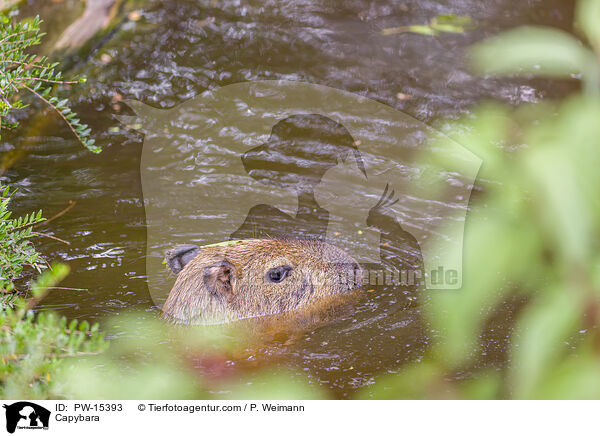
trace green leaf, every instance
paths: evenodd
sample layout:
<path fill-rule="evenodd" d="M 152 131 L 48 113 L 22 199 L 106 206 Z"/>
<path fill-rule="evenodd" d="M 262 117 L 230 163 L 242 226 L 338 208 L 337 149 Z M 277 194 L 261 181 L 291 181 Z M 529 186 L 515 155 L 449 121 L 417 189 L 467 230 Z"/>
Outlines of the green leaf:
<path fill-rule="evenodd" d="M 590 42 L 597 52 L 600 52 L 600 0 L 580 0 L 577 2 L 576 13 L 576 24 Z"/>
<path fill-rule="evenodd" d="M 582 43 L 567 33 L 556 29 L 540 27 L 521 27 L 516 29 L 507 31 L 495 37 L 475 45 L 471 51 L 472 61 L 478 71 L 488 74 L 534 74 L 554 77 L 569 78 L 576 74 L 588 74 L 595 69 L 596 60 L 592 52 L 584 47 Z"/>
<path fill-rule="evenodd" d="M 408 26 L 407 31 L 418 34 L 427 35 L 437 35 L 438 31 L 427 25 L 410 25 L 412 26 Z"/>
<path fill-rule="evenodd" d="M 439 15 L 430 20 L 430 24 L 420 25 L 421 24 L 396 27 L 384 29 L 380 32 L 384 35 L 389 35 L 403 33 L 414 33 L 424 35 L 435 36 L 442 32 L 451 33 L 464 33 L 465 31 L 474 27 L 471 18 L 467 16 L 459 16 L 451 14 L 449 15 Z"/>
<path fill-rule="evenodd" d="M 68 275 L 69 271 L 69 267 L 64 264 L 56 264 L 52 266 L 52 269 L 45 272 L 33 283 L 31 287 L 34 298 L 41 298 L 48 292 L 48 288 L 54 286 L 62 280 Z"/>
<path fill-rule="evenodd" d="M 567 350 L 565 340 L 575 332 L 579 322 L 579 316 L 582 305 L 581 294 L 577 289 L 561 288 L 546 289 L 544 294 L 539 296 L 535 304 L 529 307 L 519 322 L 518 328 L 514 335 L 510 373 L 513 386 L 514 397 L 522 399 L 530 398 L 549 369 L 555 366 L 563 353 Z"/>
<path fill-rule="evenodd" d="M 435 17 L 432 21 L 432 23 L 443 24 L 449 24 L 457 26 L 460 26 L 464 28 L 472 27 L 474 24 L 472 18 L 468 16 L 457 15 L 453 14 L 443 14 Z"/>
<path fill-rule="evenodd" d="M 536 399 L 550 399 L 563 400 L 572 399 L 581 400 L 585 399 L 596 400 L 600 397 L 600 365 L 593 347 L 581 347 L 582 349 L 579 354 L 570 356 L 550 370 L 531 393 L 529 398 Z"/>
<path fill-rule="evenodd" d="M 463 33 L 467 30 L 471 30 L 474 26 L 471 18 L 467 16 L 447 15 L 440 15 L 431 20 L 430 27 L 435 30 L 440 32 L 455 33 Z"/>
<path fill-rule="evenodd" d="M 244 241 L 242 240 L 227 240 L 229 241 L 225 241 L 201 246 L 201 248 L 216 247 L 228 246 L 233 245 Z"/>
<path fill-rule="evenodd" d="M 443 382 L 444 376 L 440 367 L 429 360 L 416 365 L 412 365 L 402 369 L 399 374 L 387 375 L 380 376 L 374 384 L 362 389 L 357 393 L 356 398 L 360 400 L 375 399 L 377 400 L 424 399 L 440 398 L 448 395 L 447 391 L 450 386 Z"/>
<path fill-rule="evenodd" d="M 403 26 L 383 29 L 381 32 L 382 35 L 390 35 L 404 33 L 415 33 L 425 35 L 437 35 L 438 32 L 427 25 L 413 25 L 409 26 Z"/>

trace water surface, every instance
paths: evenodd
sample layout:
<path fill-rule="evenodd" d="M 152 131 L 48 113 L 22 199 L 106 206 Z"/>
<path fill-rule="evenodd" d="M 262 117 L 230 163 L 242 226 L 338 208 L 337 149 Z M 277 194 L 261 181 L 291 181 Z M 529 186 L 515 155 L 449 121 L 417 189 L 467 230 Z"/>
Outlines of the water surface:
<path fill-rule="evenodd" d="M 163 246 L 148 247 L 140 169 L 143 134 L 122 128 L 113 114 L 129 113 L 121 99 L 136 99 L 157 108 L 170 108 L 208 90 L 239 82 L 272 79 L 296 80 L 335 87 L 384 103 L 426 123 L 467 113 L 474 104 L 490 98 L 514 104 L 561 97 L 573 89 L 570 83 L 540 80 L 479 78 L 471 73 L 463 55 L 470 44 L 490 34 L 521 24 L 545 24 L 567 29 L 572 20 L 571 3 L 562 1 L 470 0 L 383 2 L 362 0 L 331 2 L 305 1 L 197 1 L 149 1 L 139 22 L 125 21 L 114 35 L 89 56 L 81 58 L 75 69 L 88 75 L 89 82 L 78 90 L 76 107 L 105 150 L 99 155 L 90 154 L 74 141 L 66 127 L 55 121 L 38 132 L 29 152 L 4 174 L 2 181 L 20 189 L 15 203 L 16 213 L 42 208 L 46 216 L 52 216 L 76 200 L 76 206 L 43 230 L 70 242 L 70 246 L 47 238 L 36 243 L 50 261 L 66 261 L 73 271 L 62 285 L 89 290 L 55 292 L 44 301 L 43 309 L 55 309 L 70 317 L 95 320 L 136 307 L 154 316 L 156 307 L 148 291 L 145 254 L 161 252 Z M 293 344 L 281 348 L 277 353 L 316 383 L 328 386 L 341 398 L 370 383 L 377 374 L 398 370 L 405 362 L 418 360 L 434 334 L 420 320 L 424 296 L 409 304 L 405 291 L 390 287 L 366 295 L 351 314 L 303 336 Z M 438 14 L 470 15 L 478 24 L 478 28 L 464 35 L 445 34 L 435 38 L 410 34 L 382 36 L 381 28 L 424 23 Z M 502 350 L 508 331 L 487 337 L 481 364 L 501 366 Z M 39 10 L 49 24 L 49 38 L 55 38 L 60 27 L 58 4 L 40 9 L 41 1 L 29 1 L 22 13 Z M 6 135 L 0 145 L 5 152 L 19 143 L 18 137 Z M 202 233 L 206 243 L 216 242 L 208 229 Z M 496 322 L 505 328 L 510 315 Z M 198 221 L 215 217 L 195 216 Z M 220 183 L 228 183 L 226 173 Z"/>

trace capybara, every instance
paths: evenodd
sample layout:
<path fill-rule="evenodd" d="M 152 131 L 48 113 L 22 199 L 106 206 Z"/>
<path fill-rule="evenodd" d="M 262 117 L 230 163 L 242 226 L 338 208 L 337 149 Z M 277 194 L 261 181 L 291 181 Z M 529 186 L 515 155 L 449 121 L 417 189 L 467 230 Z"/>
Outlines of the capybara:
<path fill-rule="evenodd" d="M 162 309 L 164 318 L 181 324 L 213 324 L 271 315 L 283 315 L 300 312 L 305 313 L 323 308 L 353 293 L 360 286 L 362 279 L 362 270 L 358 263 L 344 251 L 333 245 L 316 240 L 302 239 L 248 239 L 225 245 L 217 245 L 202 247 L 189 244 L 178 246 L 166 252 L 166 264 L 178 275 L 175 283 Z"/>

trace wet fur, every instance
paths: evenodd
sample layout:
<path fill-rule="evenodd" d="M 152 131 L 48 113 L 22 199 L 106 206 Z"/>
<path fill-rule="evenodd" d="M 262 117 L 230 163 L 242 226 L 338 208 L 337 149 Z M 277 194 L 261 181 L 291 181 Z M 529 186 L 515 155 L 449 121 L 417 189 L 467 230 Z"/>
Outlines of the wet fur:
<path fill-rule="evenodd" d="M 164 318 L 177 323 L 188 324 L 210 324 L 227 322 L 257 317 L 281 321 L 292 316 L 311 317 L 311 313 L 331 306 L 336 300 L 348 298 L 359 285 L 362 273 L 356 261 L 342 250 L 332 245 L 314 240 L 286 239 L 250 239 L 233 245 L 204 248 L 183 267 L 162 309 Z M 289 276 L 280 283 L 272 283 L 265 279 L 267 271 L 282 264 L 294 267 Z M 339 280 L 340 275 L 351 278 L 345 282 Z"/>

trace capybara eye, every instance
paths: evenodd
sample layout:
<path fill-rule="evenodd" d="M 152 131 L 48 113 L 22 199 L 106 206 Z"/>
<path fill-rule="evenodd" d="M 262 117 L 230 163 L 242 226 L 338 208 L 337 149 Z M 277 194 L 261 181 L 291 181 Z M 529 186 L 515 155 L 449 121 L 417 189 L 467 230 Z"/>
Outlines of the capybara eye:
<path fill-rule="evenodd" d="M 289 266 L 286 265 L 273 268 L 268 271 L 266 276 L 268 281 L 275 283 L 281 282 L 288 276 L 292 269 L 293 268 Z"/>

